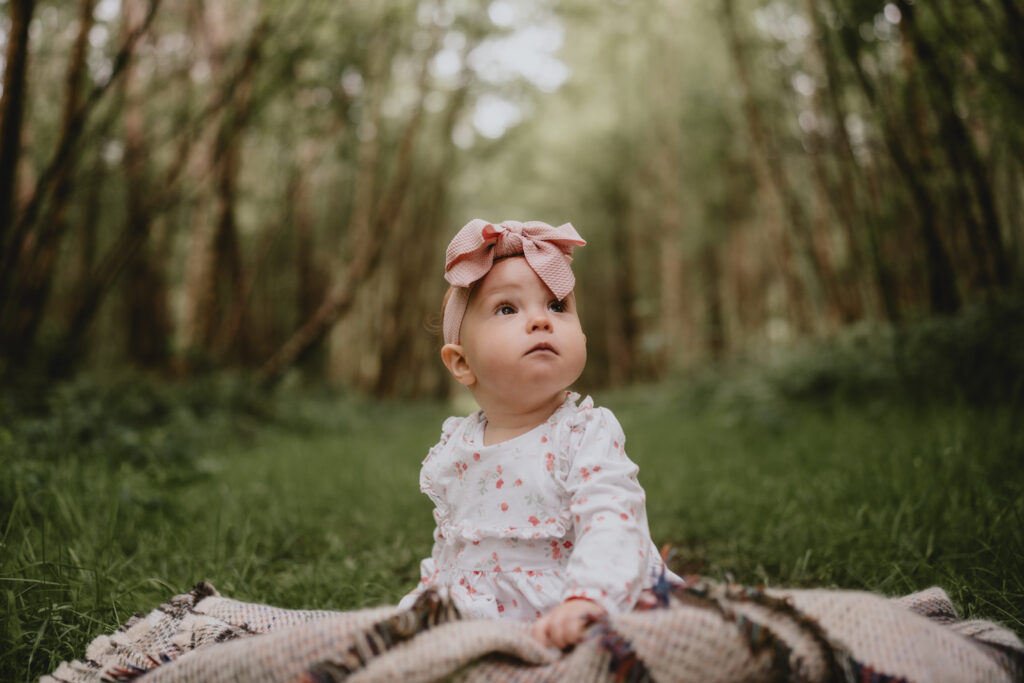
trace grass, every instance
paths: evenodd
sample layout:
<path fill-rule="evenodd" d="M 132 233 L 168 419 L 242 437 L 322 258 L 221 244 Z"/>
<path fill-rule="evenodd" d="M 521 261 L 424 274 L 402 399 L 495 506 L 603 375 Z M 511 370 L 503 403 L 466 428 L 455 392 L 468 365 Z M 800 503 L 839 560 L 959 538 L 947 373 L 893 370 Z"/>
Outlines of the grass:
<path fill-rule="evenodd" d="M 449 407 L 435 403 L 375 404 L 343 394 L 287 395 L 262 399 L 228 383 L 161 387 L 130 379 L 75 383 L 50 394 L 0 401 L 0 680 L 31 680 L 82 654 L 90 639 L 205 579 L 228 596 L 296 608 L 348 609 L 394 601 L 416 582 L 418 560 L 430 551 L 430 504 L 417 490 L 418 463 L 435 439 Z M 939 584 L 948 590 L 966 616 L 995 618 L 1024 635 L 1024 441 L 1016 393 L 988 402 L 952 394 L 923 401 L 870 385 L 851 392 L 837 389 L 835 363 L 827 373 L 808 360 L 780 372 L 720 373 L 597 395 L 598 402 L 614 409 L 628 436 L 627 450 L 640 465 L 654 540 L 674 545 L 676 570 L 779 586 L 830 586 L 900 594 Z"/>
<path fill-rule="evenodd" d="M 974 409 L 963 406 L 933 405 L 925 408 L 886 402 L 863 406 L 796 406 L 764 413 L 708 409 L 693 415 L 685 403 L 658 398 L 657 390 L 652 397 L 614 397 L 648 495 L 648 509 L 655 536 L 675 544 L 678 569 L 742 582 L 784 586 L 831 586 L 900 595 L 937 584 L 945 587 L 967 615 L 995 618 L 1024 634 L 1024 436 L 1017 427 L 1020 418 L 1009 407 Z"/>
<path fill-rule="evenodd" d="M 424 405 L 377 406 L 345 399 L 308 401 L 291 415 L 276 415 L 269 427 L 266 414 L 213 415 L 213 424 L 197 425 L 174 417 L 189 444 L 166 452 L 140 444 L 135 459 L 94 452 L 86 443 L 64 449 L 49 446 L 67 436 L 52 424 L 30 425 L 0 448 L 0 468 L 4 473 L 0 514 L 0 680 L 29 680 L 53 669 L 62 660 L 81 656 L 89 639 L 205 579 L 233 597 L 294 607 L 351 608 L 394 601 L 411 581 L 430 533 L 430 506 L 417 492 L 418 465 L 444 417 L 444 407 Z M 41 429 L 46 448 L 32 448 L 32 430 Z M 302 416 L 303 409 L 323 415 Z M 129 442 L 146 441 L 137 434 Z"/>

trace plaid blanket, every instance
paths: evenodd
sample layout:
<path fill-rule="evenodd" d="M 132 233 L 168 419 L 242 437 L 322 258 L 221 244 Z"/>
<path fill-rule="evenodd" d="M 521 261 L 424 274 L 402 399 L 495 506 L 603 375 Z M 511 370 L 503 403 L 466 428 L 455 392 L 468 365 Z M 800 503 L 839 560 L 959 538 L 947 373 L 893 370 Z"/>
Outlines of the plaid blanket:
<path fill-rule="evenodd" d="M 658 586 L 658 606 L 591 623 L 584 640 L 566 653 L 543 647 L 529 636 L 527 624 L 496 620 L 463 620 L 449 601 L 435 592 L 426 592 L 410 610 L 385 607 L 348 612 L 290 610 L 224 598 L 208 583 L 199 583 L 191 592 L 174 597 L 147 615 L 137 615 L 115 633 L 96 637 L 81 660 L 63 664 L 43 682 L 127 681 L 144 675 L 147 681 L 563 681 L 775 681 L 1024 681 L 1024 646 L 1015 634 L 989 621 L 961 621 L 946 593 L 937 587 L 894 600 L 863 592 L 831 590 L 771 590 L 716 583 L 690 576 L 680 584 Z"/>

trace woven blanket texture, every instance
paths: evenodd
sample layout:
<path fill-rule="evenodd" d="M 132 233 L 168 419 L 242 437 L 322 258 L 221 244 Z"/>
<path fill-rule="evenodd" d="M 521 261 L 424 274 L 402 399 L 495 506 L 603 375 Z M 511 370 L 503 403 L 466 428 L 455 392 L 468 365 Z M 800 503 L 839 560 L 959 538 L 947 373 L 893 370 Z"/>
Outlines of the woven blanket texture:
<path fill-rule="evenodd" d="M 138 615 L 113 634 L 96 637 L 81 660 L 62 664 L 44 683 L 120 681 L 144 677 L 146 681 L 464 681 L 882 681 L 1024 681 L 1024 646 L 1014 633 L 987 620 L 960 621 L 947 594 L 937 587 L 897 599 L 856 591 L 751 589 L 688 577 L 683 584 L 662 588 L 658 607 L 622 614 L 593 624 L 580 644 L 566 653 L 543 647 L 530 637 L 528 624 L 507 621 L 462 619 L 449 601 L 429 591 L 409 610 L 386 607 L 347 612 L 291 610 L 237 601 L 219 595 L 210 584 L 202 583 L 144 615 Z"/>

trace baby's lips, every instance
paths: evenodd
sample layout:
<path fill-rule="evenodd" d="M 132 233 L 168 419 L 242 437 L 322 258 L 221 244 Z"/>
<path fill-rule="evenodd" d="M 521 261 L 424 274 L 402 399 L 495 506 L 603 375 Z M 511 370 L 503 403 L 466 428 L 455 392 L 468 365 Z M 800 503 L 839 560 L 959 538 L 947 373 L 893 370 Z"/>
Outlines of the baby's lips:
<path fill-rule="evenodd" d="M 527 354 L 528 355 L 536 351 L 541 351 L 545 350 L 558 355 L 558 353 L 554 347 L 550 343 L 544 342 L 531 347 Z"/>

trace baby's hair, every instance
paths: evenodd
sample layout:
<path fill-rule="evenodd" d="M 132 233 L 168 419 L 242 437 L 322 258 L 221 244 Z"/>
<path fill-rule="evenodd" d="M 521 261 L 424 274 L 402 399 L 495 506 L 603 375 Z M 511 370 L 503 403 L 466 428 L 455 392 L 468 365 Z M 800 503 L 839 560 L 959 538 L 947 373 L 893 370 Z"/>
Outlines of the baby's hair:
<path fill-rule="evenodd" d="M 439 317 L 431 316 L 427 317 L 424 321 L 424 327 L 429 334 L 436 336 L 443 336 L 443 323 L 445 310 L 449 300 L 455 288 L 450 285 L 443 296 Z"/>
<path fill-rule="evenodd" d="M 449 286 L 445 293 L 443 297 L 441 311 L 441 316 L 443 320 L 443 318 L 448 302 L 454 290 L 455 287 Z"/>

